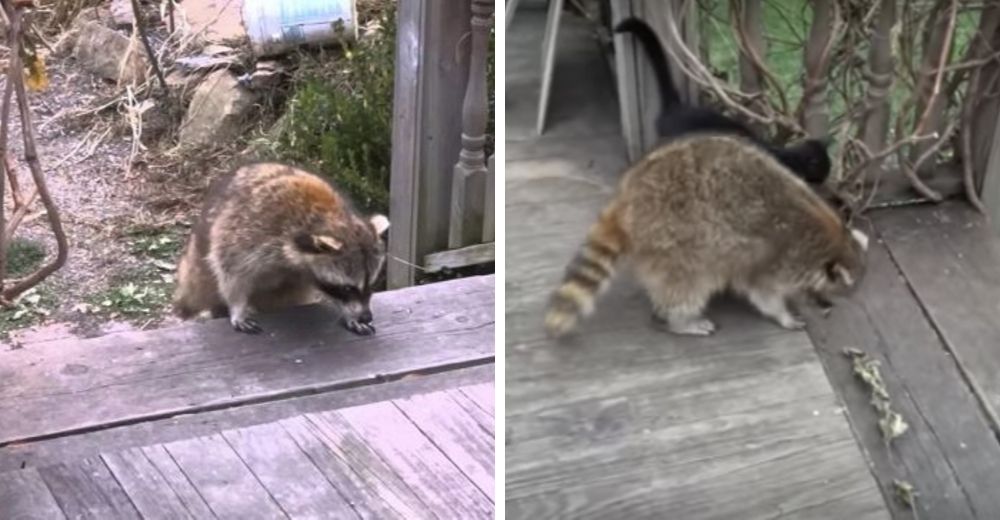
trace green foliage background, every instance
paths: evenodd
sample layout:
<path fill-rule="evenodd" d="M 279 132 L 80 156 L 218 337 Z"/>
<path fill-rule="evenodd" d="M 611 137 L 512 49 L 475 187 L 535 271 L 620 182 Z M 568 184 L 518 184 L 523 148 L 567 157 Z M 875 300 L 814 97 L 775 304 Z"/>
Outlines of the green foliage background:
<path fill-rule="evenodd" d="M 386 212 L 388 208 L 391 151 L 392 111 L 396 30 L 396 6 L 392 1 L 375 14 L 381 29 L 357 42 L 337 57 L 324 52 L 311 57 L 303 57 L 273 150 L 276 158 L 300 164 L 329 177 L 342 189 L 346 190 L 360 208 L 370 211 Z M 494 148 L 495 35 L 491 30 L 487 65 L 489 110 L 486 150 L 489 155 Z"/>

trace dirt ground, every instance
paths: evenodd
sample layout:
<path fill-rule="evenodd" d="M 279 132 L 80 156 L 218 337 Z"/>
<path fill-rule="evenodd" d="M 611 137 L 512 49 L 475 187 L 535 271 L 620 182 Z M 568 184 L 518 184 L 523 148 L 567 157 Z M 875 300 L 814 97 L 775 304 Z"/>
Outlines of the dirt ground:
<path fill-rule="evenodd" d="M 150 186 L 148 170 L 143 163 L 128 165 L 133 139 L 125 127 L 115 123 L 115 115 L 101 116 L 86 124 L 64 115 L 73 108 L 96 105 L 96 101 L 113 95 L 118 87 L 78 68 L 71 57 L 63 57 L 47 62 L 50 84 L 46 90 L 29 95 L 41 163 L 51 193 L 59 209 L 69 242 L 69 259 L 63 267 L 38 287 L 39 302 L 15 320 L 9 319 L 17 309 L 0 311 L 0 325 L 10 336 L 10 344 L 73 335 L 90 336 L 121 329 L 169 325 L 174 322 L 164 305 L 172 280 L 170 253 L 182 244 L 185 223 L 191 217 L 184 209 L 165 212 L 150 208 Z M 36 202 L 26 222 L 18 229 L 14 239 L 28 239 L 44 244 L 46 262 L 55 256 L 56 246 L 41 204 Z M 150 297 L 141 310 L 124 309 L 118 300 L 103 306 L 115 290 L 128 285 L 129 280 L 137 284 L 157 284 L 157 298 Z M 21 189 L 27 193 L 33 185 L 23 157 L 19 118 L 12 116 L 10 146 L 18 166 Z M 150 242 L 169 241 L 156 255 L 146 254 Z M 7 200 L 7 215 L 12 204 Z"/>
<path fill-rule="evenodd" d="M 56 202 L 69 243 L 69 255 L 66 264 L 31 292 L 23 296 L 13 308 L 0 310 L 0 348 L 15 348 L 26 343 L 77 336 L 88 337 L 119 330 L 170 326 L 179 322 L 169 311 L 169 300 L 173 290 L 173 270 L 195 212 L 198 186 L 207 183 L 207 179 L 177 179 L 192 173 L 173 171 L 178 158 L 165 159 L 172 151 L 153 145 L 153 113 L 148 114 L 143 141 L 154 149 L 135 148 L 125 114 L 111 110 L 79 117 L 80 108 L 96 107 L 121 94 L 123 88 L 82 69 L 69 53 L 45 53 L 49 84 L 44 91 L 28 92 L 39 155 L 49 190 Z M 180 31 L 197 35 L 206 44 L 245 38 L 241 17 L 242 0 L 192 0 L 177 4 L 176 20 Z M 53 260 L 58 249 L 41 202 L 36 202 L 13 238 L 44 249 L 43 263 Z M 33 185 L 24 157 L 19 117 L 12 115 L 9 148 L 18 168 L 18 179 L 24 193 L 29 193 Z M 196 176 L 211 176 L 227 161 L 207 156 L 184 166 Z M 150 26 L 154 47 L 166 37 L 161 27 Z M 154 5 L 144 16 L 148 20 L 158 18 Z M 12 212 L 9 193 L 5 202 L 8 217 Z M 61 35 L 49 33 L 50 42 L 57 42 Z"/>

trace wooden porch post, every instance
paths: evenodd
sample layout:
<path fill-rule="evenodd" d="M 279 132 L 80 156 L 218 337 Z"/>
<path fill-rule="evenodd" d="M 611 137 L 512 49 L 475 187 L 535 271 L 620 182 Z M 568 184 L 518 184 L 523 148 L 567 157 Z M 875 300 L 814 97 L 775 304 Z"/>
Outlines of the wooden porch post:
<path fill-rule="evenodd" d="M 984 174 L 981 195 L 981 199 L 993 226 L 994 232 L 1000 233 L 1000 111 L 996 111 L 996 122 Z"/>
<path fill-rule="evenodd" d="M 398 24 L 394 94 L 390 207 L 389 253 L 403 262 L 390 258 L 387 264 L 387 284 L 390 289 L 414 284 L 415 269 L 408 264 L 421 265 L 425 254 L 447 248 L 448 243 L 452 169 L 461 149 L 462 106 L 454 101 L 466 93 L 469 60 L 456 58 L 456 50 L 469 30 L 471 6 L 469 1 L 406 0 L 398 3 L 397 20 Z"/>
<path fill-rule="evenodd" d="M 493 0 L 472 0 L 471 43 L 468 54 L 470 58 L 468 81 L 462 106 L 462 119 L 461 148 L 458 161 L 453 170 L 450 223 L 448 246 L 453 249 L 480 242 L 482 238 L 486 190 L 493 187 L 486 184 L 487 172 L 484 148 L 486 139 L 485 132 L 488 118 L 487 75 L 486 61 L 489 30 L 492 23 Z"/>

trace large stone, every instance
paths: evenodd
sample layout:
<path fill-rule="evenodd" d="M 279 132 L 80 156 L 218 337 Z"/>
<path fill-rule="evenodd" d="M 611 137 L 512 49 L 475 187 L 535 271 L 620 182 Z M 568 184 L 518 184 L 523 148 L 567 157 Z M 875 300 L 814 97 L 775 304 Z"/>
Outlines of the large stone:
<path fill-rule="evenodd" d="M 255 104 L 256 98 L 253 92 L 240 86 L 235 76 L 226 69 L 211 72 L 196 89 L 180 129 L 179 143 L 182 148 L 191 148 L 231 141 L 241 133 L 248 116 Z"/>
<path fill-rule="evenodd" d="M 74 54 L 80 65 L 87 70 L 104 78 L 124 83 L 141 82 L 145 79 L 147 63 L 143 48 L 139 43 L 130 50 L 130 39 L 124 35 L 93 21 L 82 23 L 76 40 Z"/>
<path fill-rule="evenodd" d="M 111 17 L 116 27 L 129 27 L 134 24 L 134 15 L 130 0 L 112 0 L 110 6 Z"/>

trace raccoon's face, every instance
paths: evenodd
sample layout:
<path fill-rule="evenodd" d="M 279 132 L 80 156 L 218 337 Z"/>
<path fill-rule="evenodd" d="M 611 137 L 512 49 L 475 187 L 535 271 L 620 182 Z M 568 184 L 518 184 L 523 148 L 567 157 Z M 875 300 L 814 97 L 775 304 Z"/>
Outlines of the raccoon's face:
<path fill-rule="evenodd" d="M 303 253 L 304 261 L 317 287 L 340 307 L 345 323 L 353 332 L 369 334 L 375 331 L 371 326 L 373 318 L 370 308 L 371 295 L 381 273 L 385 258 L 385 247 L 381 237 L 389 227 L 388 219 L 381 215 L 376 215 L 367 220 L 357 219 L 352 226 L 340 230 L 336 236 L 328 235 L 304 234 L 295 237 L 295 245 Z"/>
<path fill-rule="evenodd" d="M 822 275 L 817 277 L 816 281 L 811 289 L 814 294 L 831 297 L 850 294 L 857 286 L 865 271 L 865 256 L 868 246 L 868 236 L 859 230 L 845 228 L 845 232 L 849 235 L 843 248 L 835 257 L 824 263 Z"/>

